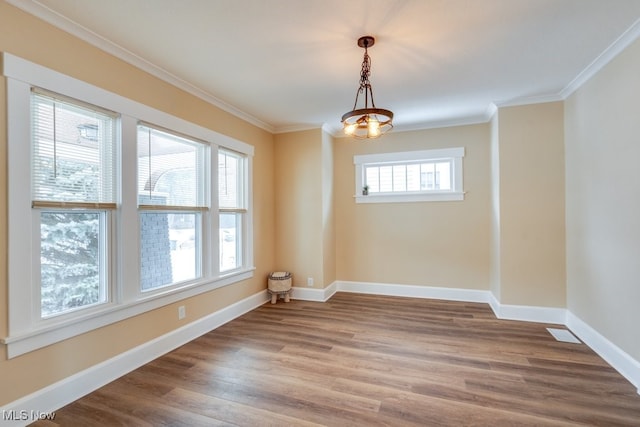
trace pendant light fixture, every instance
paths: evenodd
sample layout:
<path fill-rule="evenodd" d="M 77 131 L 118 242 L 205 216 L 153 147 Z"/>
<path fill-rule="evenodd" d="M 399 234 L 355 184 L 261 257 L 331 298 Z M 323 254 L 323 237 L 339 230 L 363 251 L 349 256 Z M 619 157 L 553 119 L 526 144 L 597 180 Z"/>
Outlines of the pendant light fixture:
<path fill-rule="evenodd" d="M 359 139 L 377 138 L 393 128 L 393 113 L 389 110 L 378 108 L 375 106 L 371 84 L 369 80 L 371 65 L 371 60 L 368 54 L 368 48 L 373 46 L 375 42 L 374 36 L 364 36 L 359 38 L 357 43 L 359 47 L 364 48 L 365 52 L 360 75 L 360 84 L 357 91 L 353 109 L 342 116 L 343 129 L 346 135 Z M 364 108 L 358 108 L 358 99 L 361 94 L 364 94 Z"/>

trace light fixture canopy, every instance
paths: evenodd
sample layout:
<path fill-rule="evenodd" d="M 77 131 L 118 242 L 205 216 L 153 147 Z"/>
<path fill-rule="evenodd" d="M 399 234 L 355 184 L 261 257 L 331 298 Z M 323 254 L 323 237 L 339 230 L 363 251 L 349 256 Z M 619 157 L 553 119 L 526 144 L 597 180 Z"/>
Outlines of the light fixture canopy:
<path fill-rule="evenodd" d="M 390 110 L 379 108 L 375 106 L 371 84 L 369 80 L 371 65 L 371 60 L 368 54 L 368 48 L 374 45 L 375 41 L 374 37 L 370 36 L 363 36 L 358 39 L 357 45 L 365 49 L 360 76 L 360 84 L 357 91 L 353 109 L 342 116 L 343 130 L 349 136 L 359 139 L 367 139 L 379 137 L 393 128 L 393 114 Z M 358 108 L 358 101 L 360 94 L 364 94 L 364 108 Z"/>

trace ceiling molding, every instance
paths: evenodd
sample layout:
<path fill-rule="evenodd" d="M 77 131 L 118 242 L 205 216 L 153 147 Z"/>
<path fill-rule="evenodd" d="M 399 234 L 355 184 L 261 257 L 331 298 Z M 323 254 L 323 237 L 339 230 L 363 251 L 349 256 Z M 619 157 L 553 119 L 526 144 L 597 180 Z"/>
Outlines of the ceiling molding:
<path fill-rule="evenodd" d="M 183 80 L 164 69 L 144 59 L 82 26 L 62 16 L 36 1 L 24 0 L 6 0 L 6 2 L 56 27 L 140 69 L 188 93 L 201 99 L 218 108 L 271 133 L 275 131 L 273 126 L 258 119 L 221 100 L 197 87 Z"/>
<path fill-rule="evenodd" d="M 289 125 L 277 127 L 271 133 L 277 134 L 281 134 L 293 132 L 297 132 L 310 130 L 317 129 L 321 129 L 326 130 L 331 128 L 327 125 L 322 123 L 316 124 L 309 124 Z"/>
<path fill-rule="evenodd" d="M 538 104 L 552 102 L 564 101 L 566 98 L 559 93 L 557 94 L 552 94 L 523 97 L 515 98 L 511 100 L 495 102 L 496 107 L 500 108 L 517 106 Z"/>
<path fill-rule="evenodd" d="M 582 71 L 560 92 L 560 96 L 565 100 L 612 60 L 631 44 L 640 37 L 640 18 L 619 37 L 592 62 Z"/>

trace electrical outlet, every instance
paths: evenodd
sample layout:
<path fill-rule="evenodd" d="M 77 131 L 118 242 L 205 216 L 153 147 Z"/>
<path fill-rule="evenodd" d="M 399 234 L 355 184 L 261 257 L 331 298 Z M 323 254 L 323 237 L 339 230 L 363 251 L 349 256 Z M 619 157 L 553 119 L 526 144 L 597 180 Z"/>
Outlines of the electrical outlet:
<path fill-rule="evenodd" d="M 308 277 L 307 280 L 307 286 L 311 287 L 314 286 L 314 281 L 313 277 Z"/>
<path fill-rule="evenodd" d="M 179 306 L 178 309 L 178 319 L 180 320 L 185 318 L 186 316 L 186 310 L 185 306 Z"/>

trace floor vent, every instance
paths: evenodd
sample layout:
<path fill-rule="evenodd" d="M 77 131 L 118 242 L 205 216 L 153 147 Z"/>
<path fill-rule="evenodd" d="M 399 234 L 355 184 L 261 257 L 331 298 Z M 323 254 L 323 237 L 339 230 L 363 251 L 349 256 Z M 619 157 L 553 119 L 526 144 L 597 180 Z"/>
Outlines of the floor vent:
<path fill-rule="evenodd" d="M 551 335 L 558 341 L 572 343 L 581 343 L 581 341 L 573 335 L 570 331 L 565 329 L 561 329 L 547 328 Z"/>

